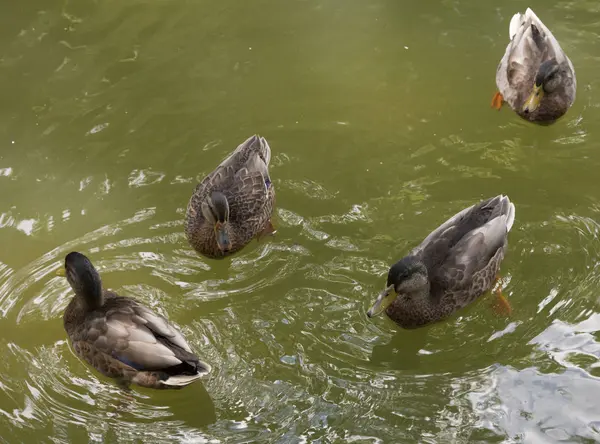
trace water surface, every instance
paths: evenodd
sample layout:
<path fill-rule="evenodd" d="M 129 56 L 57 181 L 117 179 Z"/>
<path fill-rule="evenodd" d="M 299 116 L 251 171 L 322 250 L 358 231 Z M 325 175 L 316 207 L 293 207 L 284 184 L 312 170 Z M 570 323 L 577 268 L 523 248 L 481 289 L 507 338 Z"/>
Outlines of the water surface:
<path fill-rule="evenodd" d="M 5 3 L 0 8 L 0 331 L 0 441 L 5 442 L 485 442 L 592 442 L 600 440 L 600 309 L 598 305 L 600 234 L 598 88 L 600 9 L 595 2 L 534 2 L 530 5 L 557 36 L 577 69 L 578 99 L 564 119 L 550 127 L 531 126 L 506 109 L 490 110 L 496 66 L 507 43 L 510 17 L 525 6 L 520 2 L 376 0 L 284 1 L 34 1 Z M 402 331 L 386 318 L 368 319 L 364 314 L 383 285 L 388 267 L 449 216 L 478 200 L 505 192 L 516 205 L 516 219 L 502 273 L 513 313 L 509 318 L 495 315 L 489 295 L 445 322 L 415 331 Z M 87 253 L 101 271 L 105 286 L 142 301 L 177 324 L 214 371 L 205 382 L 174 393 L 135 389 L 129 396 L 76 358 L 66 340 L 61 315 L 72 294 L 66 281 L 53 273 L 72 249 Z M 204 260 L 190 249 L 183 234 L 183 215 L 194 184 L 253 132 L 266 136 L 273 150 L 271 172 L 277 191 L 277 237 L 252 244 L 235 257 L 221 261 Z"/>

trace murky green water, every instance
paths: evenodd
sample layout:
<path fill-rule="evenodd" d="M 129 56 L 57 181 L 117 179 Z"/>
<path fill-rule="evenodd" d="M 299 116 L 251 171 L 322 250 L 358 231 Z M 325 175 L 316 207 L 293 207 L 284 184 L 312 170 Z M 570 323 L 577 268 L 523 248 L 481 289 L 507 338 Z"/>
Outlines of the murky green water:
<path fill-rule="evenodd" d="M 366 1 L 46 1 L 4 1 L 0 7 L 0 372 L 0 442 L 343 442 L 591 442 L 600 440 L 600 323 L 599 290 L 600 216 L 598 107 L 600 9 L 595 1 L 535 1 L 529 4 L 554 32 L 576 67 L 579 89 L 575 105 L 562 121 L 551 127 L 530 126 L 508 110 L 490 110 L 496 67 L 507 43 L 510 17 L 527 6 L 521 2 L 376 0 Z M 495 315 L 487 297 L 445 322 L 416 331 L 402 331 L 384 317 L 369 321 L 364 314 L 383 284 L 387 267 L 450 215 L 477 200 L 501 193 L 509 194 L 518 211 L 503 272 L 514 315 L 508 319 Z M 136 389 L 129 397 L 76 358 L 67 344 L 61 315 L 71 295 L 67 282 L 53 274 L 71 249 L 86 252 L 102 272 L 105 285 L 147 303 L 181 327 L 198 353 L 215 368 L 209 380 L 174 393 Z M 230 260 L 208 261 L 194 254 L 183 236 L 183 214 L 194 184 L 245 138 L 256 132 L 267 138 L 273 150 L 271 173 L 277 190 L 277 237 L 252 245 Z"/>

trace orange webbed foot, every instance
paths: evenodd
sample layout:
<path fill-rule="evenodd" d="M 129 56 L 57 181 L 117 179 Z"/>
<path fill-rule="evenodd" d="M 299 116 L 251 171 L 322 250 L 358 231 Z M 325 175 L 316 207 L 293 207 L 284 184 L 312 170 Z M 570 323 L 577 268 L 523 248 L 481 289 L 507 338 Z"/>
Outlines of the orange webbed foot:
<path fill-rule="evenodd" d="M 496 296 L 496 300 L 494 301 L 493 308 L 496 313 L 500 315 L 509 316 L 512 312 L 512 308 L 509 302 L 506 297 L 502 293 L 502 285 L 501 278 L 497 275 L 495 283 L 495 288 L 494 292 Z"/>
<path fill-rule="evenodd" d="M 266 224 L 262 231 L 258 233 L 257 237 L 257 241 L 260 241 L 263 237 L 267 236 L 271 236 L 275 235 L 276 231 L 276 230 L 271 221 L 269 219 Z"/>
<path fill-rule="evenodd" d="M 503 102 L 503 97 L 501 93 L 500 92 L 496 92 L 494 95 L 494 96 L 491 103 L 492 108 L 499 110 L 501 109 Z"/>

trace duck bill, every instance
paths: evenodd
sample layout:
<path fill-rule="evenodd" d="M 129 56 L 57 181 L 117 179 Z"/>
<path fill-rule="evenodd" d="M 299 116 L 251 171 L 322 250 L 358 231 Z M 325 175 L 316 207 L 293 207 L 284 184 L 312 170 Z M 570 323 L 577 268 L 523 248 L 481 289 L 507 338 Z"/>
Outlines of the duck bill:
<path fill-rule="evenodd" d="M 60 268 L 56 270 L 55 274 L 58 276 L 62 277 L 66 277 L 66 271 L 64 267 L 60 267 Z"/>
<path fill-rule="evenodd" d="M 217 244 L 219 249 L 223 252 L 229 251 L 231 248 L 231 242 L 225 226 L 226 223 L 217 222 L 215 226 L 215 231 Z"/>
<path fill-rule="evenodd" d="M 379 294 L 377 299 L 372 307 L 368 310 L 367 315 L 370 318 L 377 316 L 384 312 L 387 307 L 395 300 L 396 296 L 394 289 L 394 285 L 392 284 L 385 289 Z"/>
<path fill-rule="evenodd" d="M 534 111 L 539 108 L 542 97 L 543 99 L 544 93 L 543 86 L 541 85 L 539 86 L 535 85 L 532 92 L 528 98 L 525 102 L 523 106 L 523 112 L 530 113 Z"/>

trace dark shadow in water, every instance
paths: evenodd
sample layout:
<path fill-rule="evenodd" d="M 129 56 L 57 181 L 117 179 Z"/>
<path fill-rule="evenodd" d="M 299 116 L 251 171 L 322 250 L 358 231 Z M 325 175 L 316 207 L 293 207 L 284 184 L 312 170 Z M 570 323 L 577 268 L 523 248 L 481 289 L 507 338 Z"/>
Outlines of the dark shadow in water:
<path fill-rule="evenodd" d="M 404 330 L 400 329 L 387 344 L 379 345 L 374 346 L 370 360 L 373 364 L 387 368 L 397 370 L 405 370 L 419 368 L 421 356 L 419 353 L 425 346 L 427 335 L 427 329 L 409 330 Z"/>
<path fill-rule="evenodd" d="M 133 419 L 130 414 L 138 409 L 140 400 L 131 392 L 121 399 L 113 409 L 113 413 L 117 419 L 111 425 L 106 434 L 106 442 L 120 442 L 130 440 L 132 436 L 139 436 L 139 432 L 131 429 L 137 427 L 143 428 L 146 434 L 158 437 L 168 435 L 174 435 L 186 429 L 191 430 L 196 430 L 204 428 L 216 422 L 217 418 L 215 407 L 213 402 L 202 382 L 198 382 L 189 387 L 178 390 L 160 390 L 144 389 L 134 386 L 133 390 L 143 390 L 145 395 L 149 395 L 150 399 L 143 400 L 142 402 L 153 405 L 157 415 L 153 415 L 152 406 L 146 405 L 151 408 L 146 411 L 146 422 L 140 420 L 138 415 Z M 167 405 L 169 414 L 165 416 L 164 409 Z"/>
<path fill-rule="evenodd" d="M 215 423 L 217 419 L 215 408 L 213 401 L 202 382 L 198 382 L 187 388 L 187 396 L 183 399 L 179 399 L 175 402 L 171 403 L 170 409 L 173 414 L 173 418 L 182 419 L 194 428 L 203 427 Z"/>

